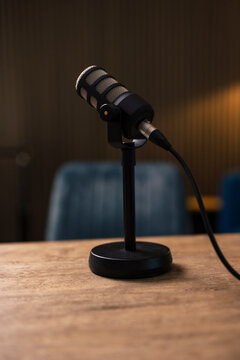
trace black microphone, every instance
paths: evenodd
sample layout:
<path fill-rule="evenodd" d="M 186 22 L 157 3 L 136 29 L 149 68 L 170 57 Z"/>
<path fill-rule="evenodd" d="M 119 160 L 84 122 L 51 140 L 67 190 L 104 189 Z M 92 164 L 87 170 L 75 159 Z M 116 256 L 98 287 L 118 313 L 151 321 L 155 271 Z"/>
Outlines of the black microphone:
<path fill-rule="evenodd" d="M 139 96 L 131 92 L 123 85 L 110 75 L 102 68 L 93 65 L 85 69 L 78 77 L 76 83 L 76 90 L 78 94 L 100 113 L 101 107 L 106 104 L 112 104 L 116 106 L 121 110 L 122 128 L 124 136 L 128 139 L 137 139 L 145 137 L 149 137 L 149 133 L 146 132 L 153 118 L 154 112 L 151 106 Z M 142 126 L 139 125 L 143 122 Z"/>
<path fill-rule="evenodd" d="M 153 118 L 154 112 L 151 106 L 139 96 L 129 91 L 113 77 L 108 74 L 104 69 L 94 65 L 85 69 L 79 76 L 76 82 L 76 89 L 77 93 L 99 112 L 102 118 L 110 121 L 109 114 L 102 114 L 104 111 L 104 105 L 108 105 L 115 109 L 120 110 L 121 116 L 121 131 L 127 139 L 141 139 L 145 138 L 168 151 L 178 160 L 191 182 L 200 210 L 205 228 L 211 242 L 216 253 L 223 264 L 231 274 L 240 280 L 240 274 L 232 267 L 223 254 L 215 238 L 196 182 L 189 168 L 181 156 L 172 146 L 162 132 L 155 128 L 151 123 Z M 134 257 L 134 252 L 131 252 L 133 259 L 129 258 L 133 271 L 129 270 L 131 272 L 124 273 L 126 266 L 122 266 L 121 260 L 119 257 L 122 253 L 121 247 L 119 252 L 115 258 L 110 247 L 110 258 L 95 256 L 93 264 L 99 266 L 99 271 L 92 270 L 100 275 L 114 277 L 127 277 L 144 276 L 150 271 L 148 266 L 150 266 L 152 275 L 166 271 L 169 267 L 171 263 L 171 255 L 165 257 L 161 250 L 159 252 L 156 263 L 155 254 L 155 247 L 149 252 L 149 244 L 147 244 L 148 250 L 146 254 L 152 254 L 147 260 L 142 252 L 140 256 Z M 114 260 L 113 267 L 116 271 L 116 264 L 119 263 L 119 273 L 112 275 L 110 265 L 105 266 L 104 259 L 108 261 Z M 131 157 L 131 161 L 127 159 L 127 167 L 135 165 L 135 157 Z M 104 257 L 108 251 L 105 245 L 94 248 L 92 251 L 99 248 L 104 248 Z M 99 263 L 100 259 L 103 261 L 103 273 Z M 166 261 L 167 268 L 163 266 L 162 260 Z M 155 269 L 151 260 L 155 258 L 154 263 L 156 268 Z M 134 177 L 134 172 L 132 172 L 130 177 Z M 109 271 L 107 275 L 106 274 L 107 267 Z M 110 243 L 109 246 L 115 245 Z"/>

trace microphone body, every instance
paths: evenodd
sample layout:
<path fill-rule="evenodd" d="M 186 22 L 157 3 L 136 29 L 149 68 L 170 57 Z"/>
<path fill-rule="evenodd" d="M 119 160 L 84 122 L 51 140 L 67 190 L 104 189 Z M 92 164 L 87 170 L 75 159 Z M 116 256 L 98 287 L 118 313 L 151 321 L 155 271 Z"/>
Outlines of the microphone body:
<path fill-rule="evenodd" d="M 107 104 L 112 104 L 118 107 L 121 111 L 122 125 L 123 135 L 128 139 L 142 139 L 144 137 L 138 128 L 139 124 L 144 121 L 151 123 L 154 115 L 154 112 L 151 106 L 139 96 L 129 91 L 113 77 L 107 73 L 104 69 L 94 65 L 85 69 L 79 76 L 76 82 L 76 90 L 78 94 L 99 112 L 102 105 Z"/>

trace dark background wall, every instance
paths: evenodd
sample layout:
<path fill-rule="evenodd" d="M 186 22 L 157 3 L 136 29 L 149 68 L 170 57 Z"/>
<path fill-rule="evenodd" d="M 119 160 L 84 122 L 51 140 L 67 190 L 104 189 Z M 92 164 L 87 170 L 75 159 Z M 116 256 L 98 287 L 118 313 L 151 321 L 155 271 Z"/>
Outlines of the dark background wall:
<path fill-rule="evenodd" d="M 240 38 L 240 1 L 236 0 L 115 0 L 64 0 L 0 0 L 0 148 L 25 147 L 32 157 L 26 178 L 28 210 L 31 221 L 30 238 L 35 241 L 43 238 L 51 181 L 56 170 L 63 162 L 75 160 L 119 160 L 119 153 L 106 143 L 106 127 L 95 112 L 75 94 L 74 84 L 79 73 L 86 67 L 92 64 L 102 66 L 130 89 L 136 92 L 151 103 L 155 110 L 155 124 L 165 133 L 189 164 L 197 178 L 203 194 L 216 194 L 219 177 L 228 169 L 239 166 L 240 123 Z M 15 160 L 3 156 L 0 162 L 0 240 L 14 241 L 17 237 L 16 206 L 19 202 L 18 191 L 19 168 L 15 164 Z M 166 153 L 149 144 L 137 152 L 138 160 L 155 160 L 170 159 Z"/>

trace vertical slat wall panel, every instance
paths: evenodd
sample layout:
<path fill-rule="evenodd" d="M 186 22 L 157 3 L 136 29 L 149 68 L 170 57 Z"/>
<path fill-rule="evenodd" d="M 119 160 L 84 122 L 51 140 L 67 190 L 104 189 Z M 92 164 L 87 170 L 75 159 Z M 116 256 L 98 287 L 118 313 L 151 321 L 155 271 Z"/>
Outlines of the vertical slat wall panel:
<path fill-rule="evenodd" d="M 136 91 L 150 102 L 155 110 L 155 124 L 164 131 L 192 168 L 204 194 L 215 194 L 220 175 L 230 168 L 239 167 L 240 119 L 240 24 L 239 20 L 240 4 L 238 0 L 225 1 L 189 0 L 95 0 L 90 2 L 86 0 L 0 0 L 0 82 L 0 146 L 14 146 L 27 145 L 33 150 L 34 156 L 32 163 L 32 183 L 33 239 L 41 239 L 43 235 L 51 183 L 55 170 L 64 162 L 74 160 L 119 160 L 119 153 L 106 143 L 106 128 L 96 112 L 75 95 L 74 84 L 77 76 L 87 65 L 96 64 L 104 67 L 130 89 Z M 150 144 L 138 151 L 137 160 L 170 160 L 169 155 Z M 3 202 L 7 206 L 9 197 L 14 196 L 9 189 L 8 196 L 2 195 Z M 8 237 L 6 230 L 0 235 Z"/>

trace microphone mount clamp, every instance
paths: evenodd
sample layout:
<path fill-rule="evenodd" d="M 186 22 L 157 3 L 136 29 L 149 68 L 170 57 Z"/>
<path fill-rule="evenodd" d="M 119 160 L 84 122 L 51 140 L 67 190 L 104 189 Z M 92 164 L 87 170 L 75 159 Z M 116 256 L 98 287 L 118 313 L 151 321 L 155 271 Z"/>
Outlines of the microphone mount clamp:
<path fill-rule="evenodd" d="M 141 147 L 146 143 L 147 139 L 143 136 L 139 139 L 133 139 L 129 142 L 123 141 L 124 133 L 123 134 L 122 114 L 121 109 L 115 105 L 111 104 L 103 104 L 99 111 L 101 119 L 107 122 L 107 126 L 108 140 L 109 144 L 114 147 L 120 149 L 135 149 Z"/>

